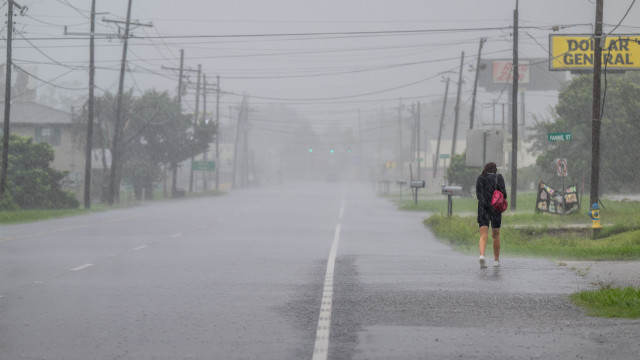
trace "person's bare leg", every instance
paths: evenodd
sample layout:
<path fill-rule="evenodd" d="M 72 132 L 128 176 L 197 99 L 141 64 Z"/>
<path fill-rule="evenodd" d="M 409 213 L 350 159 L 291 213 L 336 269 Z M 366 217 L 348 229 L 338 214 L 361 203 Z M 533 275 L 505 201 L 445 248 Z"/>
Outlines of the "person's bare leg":
<path fill-rule="evenodd" d="M 488 238 L 488 226 L 482 226 L 479 228 L 480 234 L 479 247 L 480 255 L 483 256 L 485 255 L 485 251 Z"/>
<path fill-rule="evenodd" d="M 500 249 L 500 228 L 493 228 L 492 231 L 493 243 L 494 257 L 495 261 L 499 261 Z"/>

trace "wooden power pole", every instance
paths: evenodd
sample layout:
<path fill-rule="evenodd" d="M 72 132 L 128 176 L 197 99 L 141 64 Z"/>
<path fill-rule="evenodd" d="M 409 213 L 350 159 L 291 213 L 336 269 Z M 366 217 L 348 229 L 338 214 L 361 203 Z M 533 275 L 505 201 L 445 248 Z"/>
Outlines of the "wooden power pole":
<path fill-rule="evenodd" d="M 592 157 L 590 187 L 590 205 L 599 202 L 599 179 L 600 157 L 600 150 L 599 145 L 600 141 L 601 113 L 601 75 L 603 35 L 602 33 L 603 25 L 603 0 L 597 0 L 596 5 L 596 12 L 594 42 L 594 56 L 593 79 L 592 119 Z"/>
<path fill-rule="evenodd" d="M 511 114 L 512 120 L 512 141 L 511 174 L 511 210 L 515 211 L 517 208 L 517 168 L 518 164 L 517 159 L 518 131 L 518 124 L 517 97 L 519 78 L 518 47 L 518 1 L 516 1 L 516 7 L 514 11 L 513 56 L 513 62 L 512 67 L 513 71 L 512 106 Z"/>

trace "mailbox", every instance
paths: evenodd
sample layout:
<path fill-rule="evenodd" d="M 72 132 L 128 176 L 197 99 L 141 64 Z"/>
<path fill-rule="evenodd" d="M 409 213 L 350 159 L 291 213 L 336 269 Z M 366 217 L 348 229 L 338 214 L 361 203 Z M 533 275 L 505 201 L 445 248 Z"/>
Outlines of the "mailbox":
<path fill-rule="evenodd" d="M 423 180 L 411 180 L 410 184 L 412 188 L 424 188 L 425 186 L 425 181 Z"/>
<path fill-rule="evenodd" d="M 443 195 L 447 195 L 448 209 L 447 211 L 449 217 L 452 215 L 452 196 L 457 195 L 461 195 L 462 193 L 462 187 L 458 186 L 442 186 L 442 193 Z"/>
<path fill-rule="evenodd" d="M 443 186 L 442 189 L 442 194 L 451 196 L 452 195 L 462 195 L 462 187 L 458 186 Z"/>

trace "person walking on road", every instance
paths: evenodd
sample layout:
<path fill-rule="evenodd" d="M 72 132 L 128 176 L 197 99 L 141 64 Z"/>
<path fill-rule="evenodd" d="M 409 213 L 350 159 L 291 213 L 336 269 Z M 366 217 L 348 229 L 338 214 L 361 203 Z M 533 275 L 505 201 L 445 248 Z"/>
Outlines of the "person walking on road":
<path fill-rule="evenodd" d="M 485 251 L 488 238 L 489 225 L 492 229 L 494 257 L 493 267 L 500 267 L 499 257 L 500 253 L 500 230 L 502 217 L 501 213 L 495 210 L 491 204 L 493 193 L 496 189 L 503 193 L 505 200 L 507 196 L 504 177 L 500 174 L 497 174 L 497 165 L 493 162 L 489 162 L 484 167 L 482 172 L 478 177 L 476 183 L 476 195 L 478 202 L 478 210 L 477 219 L 480 234 L 479 247 L 480 254 L 479 261 L 481 268 L 486 268 Z"/>

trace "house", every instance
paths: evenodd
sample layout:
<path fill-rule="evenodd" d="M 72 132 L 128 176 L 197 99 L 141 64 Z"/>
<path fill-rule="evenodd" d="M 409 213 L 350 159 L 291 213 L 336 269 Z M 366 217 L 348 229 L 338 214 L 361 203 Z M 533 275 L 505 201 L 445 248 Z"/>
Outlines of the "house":
<path fill-rule="evenodd" d="M 59 110 L 54 108 L 29 101 L 23 102 L 16 101 L 11 103 L 10 122 L 10 133 L 15 135 L 32 137 L 35 143 L 45 142 L 50 144 L 54 151 L 54 160 L 51 167 L 57 170 L 69 172 L 64 185 L 64 189 L 74 191 L 77 195 L 78 199 L 82 199 L 85 161 L 84 146 L 85 138 L 74 134 L 73 113 Z M 4 114 L 4 103 L 1 103 L 0 107 Z"/>

